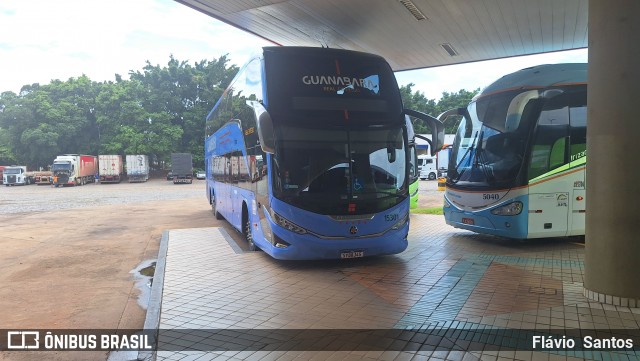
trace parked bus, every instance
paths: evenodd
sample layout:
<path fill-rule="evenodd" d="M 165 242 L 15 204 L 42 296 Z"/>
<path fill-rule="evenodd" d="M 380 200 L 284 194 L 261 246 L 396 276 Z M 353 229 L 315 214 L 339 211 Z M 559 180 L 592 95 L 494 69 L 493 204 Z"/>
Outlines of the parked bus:
<path fill-rule="evenodd" d="M 587 64 L 556 64 L 531 67 L 505 76 L 490 85 L 474 98 L 467 108 L 454 109 L 441 114 L 439 119 L 443 120 L 450 115 L 462 115 L 453 145 L 449 163 L 446 185 L 444 213 L 447 224 L 472 231 L 519 239 L 585 235 L 585 197 L 587 90 Z"/>
<path fill-rule="evenodd" d="M 217 218 L 224 218 L 244 236 L 250 250 L 258 248 L 278 259 L 335 259 L 399 253 L 406 249 L 409 223 L 409 142 L 405 114 L 423 121 L 433 129 L 433 139 L 443 142 L 443 126 L 438 120 L 422 113 L 403 109 L 399 90 L 392 70 L 384 59 L 374 55 L 337 49 L 290 47 L 267 47 L 241 69 L 207 117 L 205 148 L 208 199 Z"/>
<path fill-rule="evenodd" d="M 410 205 L 410 209 L 414 209 L 418 207 L 419 189 L 419 172 L 417 151 L 415 139 L 416 136 L 413 129 L 413 126 L 410 119 L 407 117 L 406 122 L 408 136 L 409 162 L 409 185 Z"/>

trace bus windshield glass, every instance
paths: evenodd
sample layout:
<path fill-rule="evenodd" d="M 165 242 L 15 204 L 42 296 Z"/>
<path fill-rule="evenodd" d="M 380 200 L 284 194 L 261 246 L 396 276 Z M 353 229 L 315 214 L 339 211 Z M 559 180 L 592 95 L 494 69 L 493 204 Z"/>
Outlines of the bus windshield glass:
<path fill-rule="evenodd" d="M 532 99 L 524 102 L 519 112 L 517 122 L 512 122 L 513 118 L 508 116 L 513 103 L 519 100 L 522 90 L 499 93 L 482 97 L 470 104 L 467 109 L 467 113 L 460 124 L 455 137 L 451 155 L 449 168 L 452 172 L 448 175 L 451 182 L 463 185 L 493 188 L 509 187 L 515 181 L 520 171 L 525 150 L 527 135 L 530 129 L 537 102 Z"/>
<path fill-rule="evenodd" d="M 343 129 L 345 128 L 327 129 L 281 126 L 278 130 L 278 146 L 272 163 L 274 196 L 283 201 L 300 208 L 316 213 L 328 215 L 352 215 L 376 213 L 396 205 L 407 197 L 406 163 L 406 148 L 403 128 L 400 124 L 395 126 L 373 128 Z"/>

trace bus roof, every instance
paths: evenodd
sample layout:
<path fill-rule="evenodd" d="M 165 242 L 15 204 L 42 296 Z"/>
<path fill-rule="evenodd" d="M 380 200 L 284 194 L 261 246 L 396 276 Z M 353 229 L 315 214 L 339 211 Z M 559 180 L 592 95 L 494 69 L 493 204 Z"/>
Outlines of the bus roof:
<path fill-rule="evenodd" d="M 587 80 L 587 72 L 588 64 L 584 63 L 564 63 L 562 64 L 546 64 L 525 68 L 513 73 L 504 76 L 484 88 L 474 99 L 475 100 L 488 95 L 516 89 L 533 89 L 572 84 L 586 84 Z"/>

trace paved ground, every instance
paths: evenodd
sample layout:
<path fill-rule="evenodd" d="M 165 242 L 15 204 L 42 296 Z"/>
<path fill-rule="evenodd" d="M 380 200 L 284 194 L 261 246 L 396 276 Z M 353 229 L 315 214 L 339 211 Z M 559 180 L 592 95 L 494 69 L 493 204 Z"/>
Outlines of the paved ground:
<path fill-rule="evenodd" d="M 146 183 L 92 184 L 79 187 L 52 188 L 47 186 L 0 187 L 0 266 L 0 329 L 13 328 L 98 328 L 103 329 L 142 328 L 146 310 L 138 304 L 139 289 L 131 271 L 146 261 L 156 259 L 163 230 L 214 226 L 221 225 L 212 216 L 204 195 L 204 181 L 196 181 L 190 185 L 176 185 L 163 180 L 153 180 Z M 105 360 L 106 353 L 87 354 L 80 352 L 58 354 L 48 352 L 40 358 L 47 359 Z M 34 356 L 24 353 L 0 353 L 0 359 L 15 360 L 31 360 Z"/>
<path fill-rule="evenodd" d="M 134 271 L 156 260 L 162 231 L 173 229 L 225 226 L 231 235 L 235 235 L 226 222 L 216 221 L 212 216 L 205 198 L 204 181 L 195 181 L 190 185 L 175 185 L 160 178 L 145 183 L 91 184 L 79 187 L 54 188 L 47 186 L 0 187 L 0 262 L 2 269 L 0 276 L 0 329 L 13 328 L 47 328 L 70 329 L 75 328 L 142 329 L 146 312 L 144 299 L 145 283 L 139 284 Z M 80 352 L 61 354 L 48 352 L 41 358 L 67 360 L 106 359 L 106 353 L 87 354 Z M 421 181 L 422 203 L 440 204 L 441 192 L 435 191 L 435 182 Z M 30 360 L 34 356 L 24 353 L 0 353 L 0 360 Z"/>
<path fill-rule="evenodd" d="M 422 208 L 443 207 L 443 196 L 444 192 L 437 190 L 437 181 L 421 180 L 419 182 L 419 190 L 418 207 Z"/>
<path fill-rule="evenodd" d="M 445 225 L 441 216 L 412 215 L 408 249 L 399 255 L 338 262 L 285 262 L 273 260 L 263 252 L 236 252 L 219 228 L 203 228 L 170 231 L 166 247 L 166 262 L 161 292 L 162 300 L 159 320 L 161 351 L 156 355 L 159 360 L 467 360 L 639 360 L 640 353 L 624 351 L 562 351 L 530 352 L 522 349 L 532 346 L 532 335 L 550 335 L 560 340 L 565 333 L 577 330 L 604 338 L 631 334 L 637 337 L 640 321 L 640 309 L 605 305 L 588 301 L 582 294 L 584 246 L 565 239 L 554 239 L 520 242 L 457 231 Z M 358 333 L 352 329 L 383 330 L 384 336 Z M 409 329 L 414 331 L 398 334 L 394 329 Z M 339 332 L 350 329 L 346 336 Z"/>

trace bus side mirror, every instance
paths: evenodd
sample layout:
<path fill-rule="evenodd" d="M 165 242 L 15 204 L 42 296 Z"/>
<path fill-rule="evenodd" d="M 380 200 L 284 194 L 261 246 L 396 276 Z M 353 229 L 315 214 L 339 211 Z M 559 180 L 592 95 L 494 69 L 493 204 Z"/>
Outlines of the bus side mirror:
<path fill-rule="evenodd" d="M 394 163 L 396 160 L 396 151 L 394 147 L 390 146 L 387 147 L 387 152 L 388 162 L 390 163 Z"/>
<path fill-rule="evenodd" d="M 505 132 L 513 132 L 518 129 L 525 108 L 529 103 L 532 100 L 538 99 L 540 96 L 539 90 L 531 90 L 519 94 L 514 97 L 511 101 L 508 108 L 506 117 L 505 122 Z"/>
<path fill-rule="evenodd" d="M 262 104 L 257 101 L 250 100 L 245 103 L 253 108 L 256 120 L 258 135 L 261 147 L 264 152 L 272 154 L 275 152 L 275 139 L 273 123 L 269 114 Z"/>
<path fill-rule="evenodd" d="M 405 109 L 404 112 L 405 114 L 415 118 L 419 119 L 425 123 L 431 130 L 431 135 L 432 145 L 430 153 L 433 156 L 439 151 L 441 150 L 444 144 L 444 127 L 443 123 L 439 120 L 435 118 L 424 113 L 409 109 Z"/>
<path fill-rule="evenodd" d="M 437 119 L 443 123 L 450 116 L 465 116 L 465 108 L 454 108 L 446 111 L 440 114 L 437 118 Z"/>

